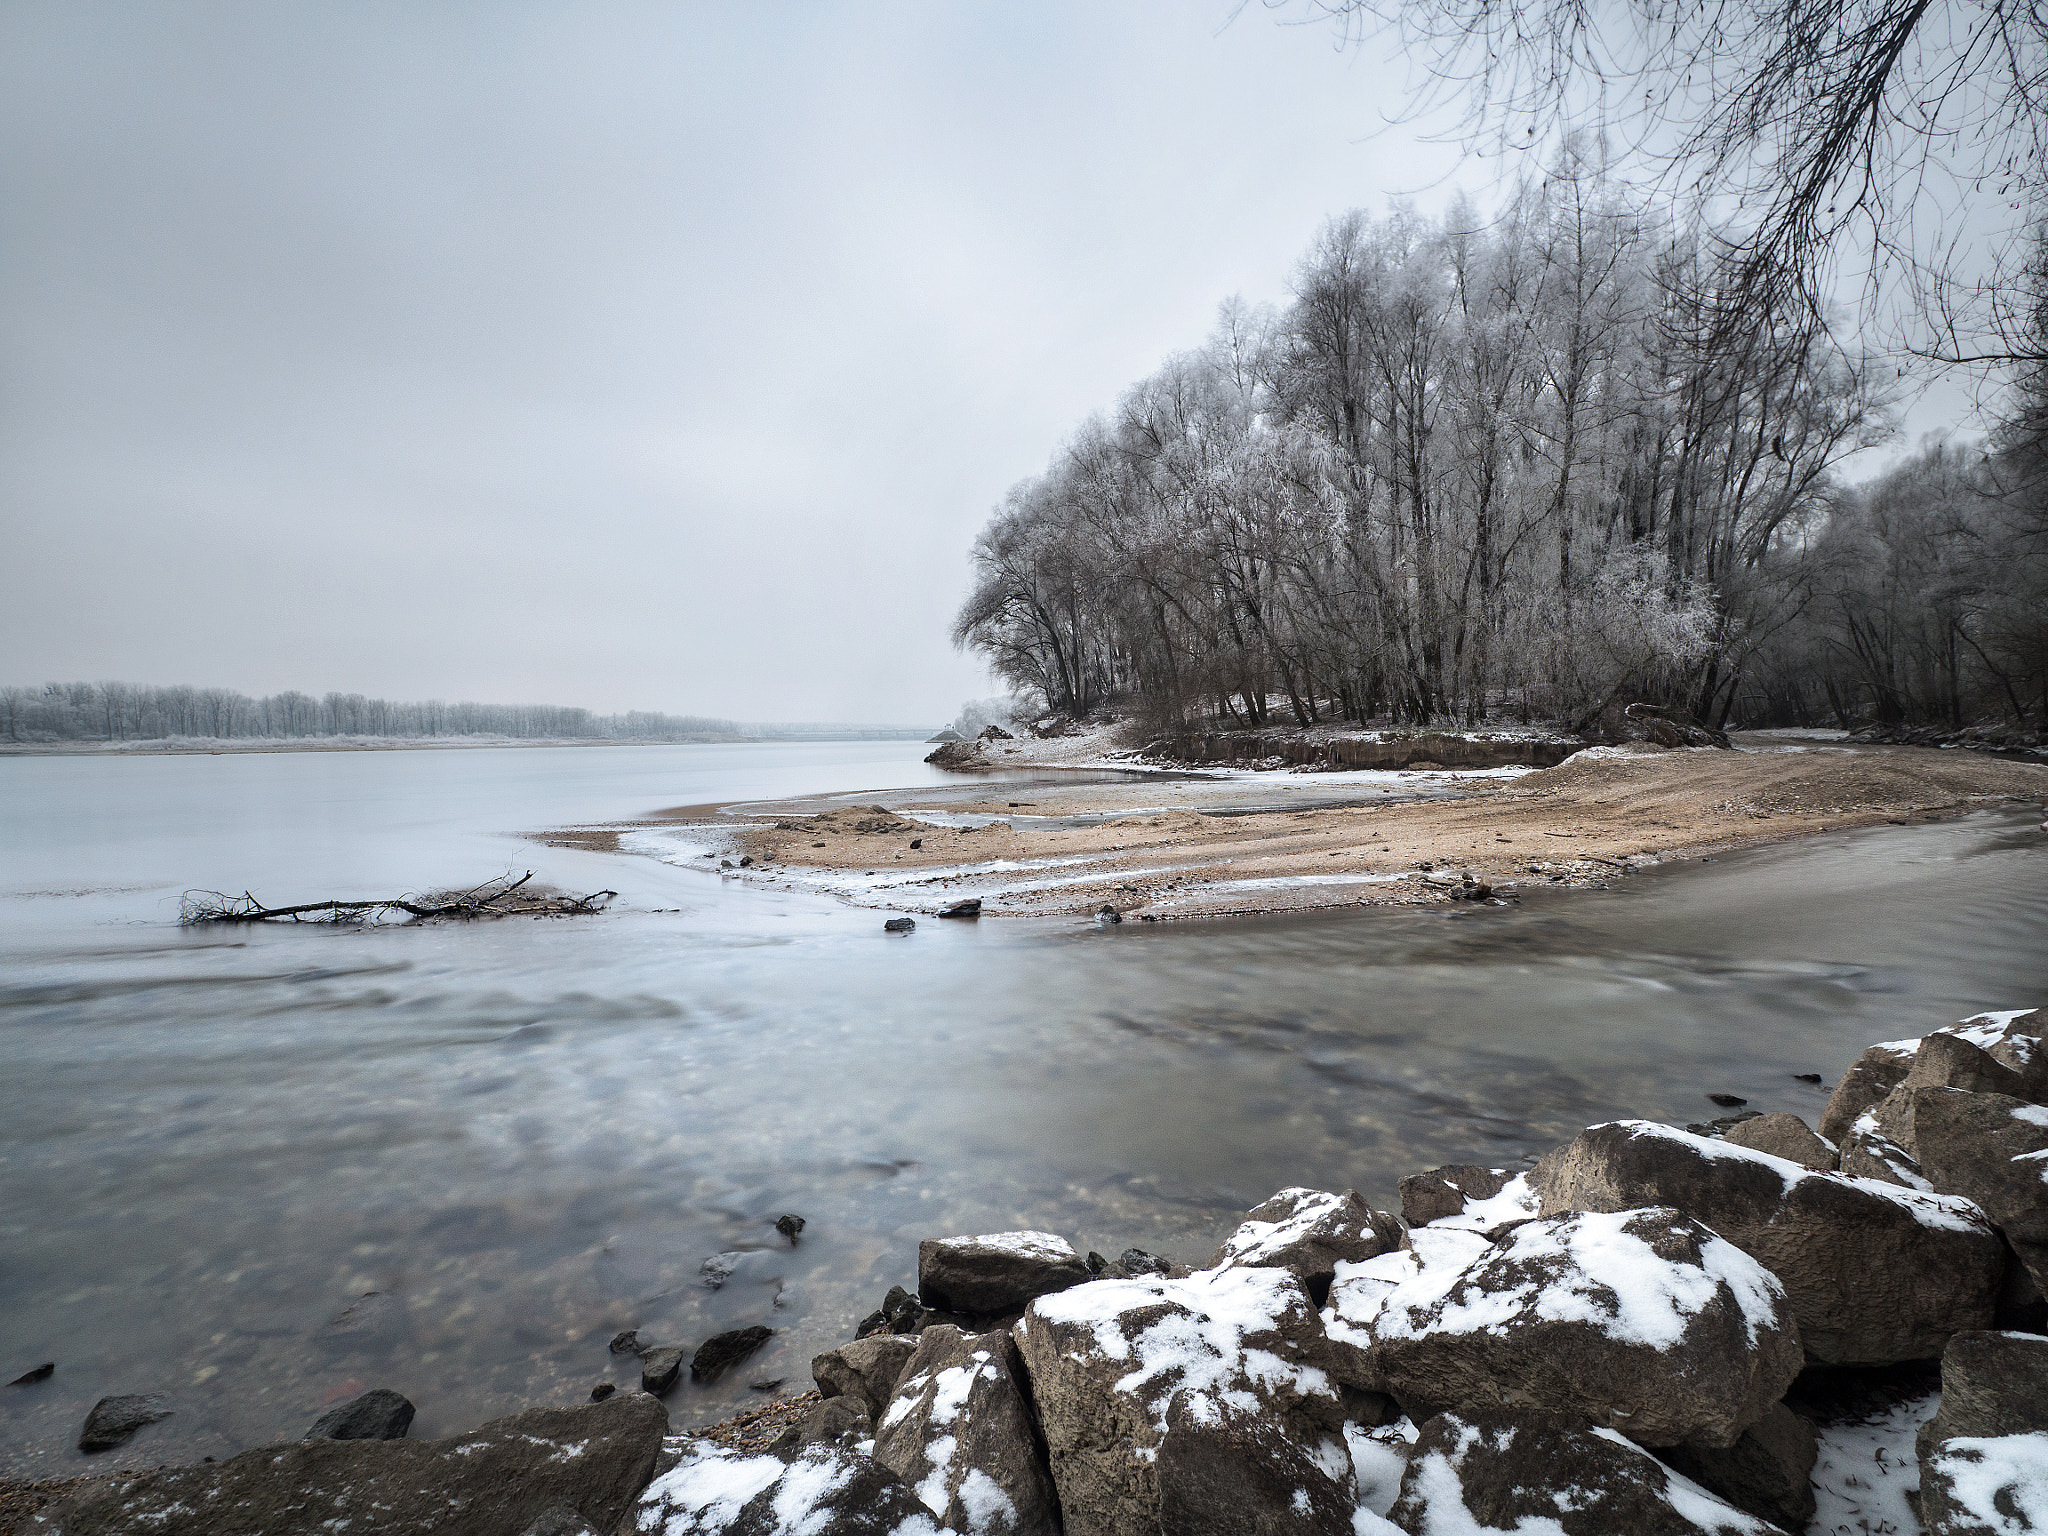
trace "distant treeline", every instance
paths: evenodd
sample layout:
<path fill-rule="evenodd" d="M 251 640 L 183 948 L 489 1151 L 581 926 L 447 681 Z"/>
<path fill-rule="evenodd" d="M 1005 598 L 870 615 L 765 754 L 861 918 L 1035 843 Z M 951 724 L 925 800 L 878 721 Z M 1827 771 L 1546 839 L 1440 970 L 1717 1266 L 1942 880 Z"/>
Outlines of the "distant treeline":
<path fill-rule="evenodd" d="M 329 693 L 319 698 L 293 690 L 254 698 L 233 689 L 78 682 L 0 689 L 0 728 L 9 742 L 90 741 L 142 741 L 181 738 L 282 740 L 327 737 L 417 738 L 483 736 L 526 739 L 675 740 L 744 734 L 742 727 L 731 720 L 636 711 L 606 716 L 578 707 L 430 701 L 397 702 L 355 693 Z"/>

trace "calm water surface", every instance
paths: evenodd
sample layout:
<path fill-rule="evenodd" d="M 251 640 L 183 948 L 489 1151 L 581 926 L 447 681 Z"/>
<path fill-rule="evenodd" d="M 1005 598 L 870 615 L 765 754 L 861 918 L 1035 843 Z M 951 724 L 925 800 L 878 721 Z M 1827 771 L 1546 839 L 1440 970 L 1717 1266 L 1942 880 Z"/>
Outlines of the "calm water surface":
<path fill-rule="evenodd" d="M 681 1385 L 669 1400 L 676 1423 L 706 1422 L 790 1382 L 913 1271 L 919 1237 L 1031 1224 L 1112 1254 L 1131 1244 L 1200 1262 L 1239 1212 L 1283 1185 L 1354 1186 L 1384 1203 L 1401 1173 L 1447 1161 L 1523 1158 L 1606 1116 L 1700 1119 L 1716 1089 L 1812 1116 L 1823 1096 L 1791 1073 L 1837 1074 L 1862 1045 L 1981 1009 L 2048 1001 L 2048 839 L 2024 813 L 1846 835 L 1637 876 L 1616 891 L 1539 895 L 1515 910 L 1387 911 L 1107 929 L 1049 919 L 924 924 L 908 939 L 883 936 L 880 913 L 754 890 L 648 860 L 539 847 L 517 833 L 683 803 L 932 783 L 912 743 L 0 760 L 0 1380 L 54 1358 L 49 1383 L 0 1391 L 0 1471 L 54 1475 L 86 1463 L 71 1446 L 89 1405 L 105 1393 L 165 1391 L 176 1414 L 95 1465 L 157 1465 L 300 1434 L 326 1403 L 376 1384 L 418 1403 L 417 1435 L 437 1435 L 629 1375 L 605 1344 L 622 1327 L 678 1345 L 755 1321 L 779 1329 L 769 1346 L 717 1385 Z M 472 883 L 511 867 L 564 887 L 622 892 L 604 918 L 427 929 L 179 931 L 183 888 L 253 889 L 271 903 Z M 793 1249 L 771 1227 L 786 1210 L 810 1223 Z"/>

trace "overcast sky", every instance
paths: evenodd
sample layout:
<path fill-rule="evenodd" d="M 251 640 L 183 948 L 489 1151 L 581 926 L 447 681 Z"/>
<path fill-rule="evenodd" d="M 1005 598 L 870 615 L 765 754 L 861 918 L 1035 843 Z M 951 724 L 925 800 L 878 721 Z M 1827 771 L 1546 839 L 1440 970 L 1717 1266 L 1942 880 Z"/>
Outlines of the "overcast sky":
<path fill-rule="evenodd" d="M 1433 211 L 1457 184 L 1486 195 L 1486 171 L 1380 121 L 1400 101 L 1401 69 L 1236 0 L 1096 0 L 1066 4 L 406 3 L 0 0 L 0 487 L 8 599 L 0 607 L 0 683 L 73 677 L 659 709 L 745 718 L 939 722 L 995 685 L 946 641 L 973 538 L 993 503 L 1090 412 L 1207 329 L 1225 296 L 1283 300 L 1292 264 L 1326 215 L 1412 190 Z"/>

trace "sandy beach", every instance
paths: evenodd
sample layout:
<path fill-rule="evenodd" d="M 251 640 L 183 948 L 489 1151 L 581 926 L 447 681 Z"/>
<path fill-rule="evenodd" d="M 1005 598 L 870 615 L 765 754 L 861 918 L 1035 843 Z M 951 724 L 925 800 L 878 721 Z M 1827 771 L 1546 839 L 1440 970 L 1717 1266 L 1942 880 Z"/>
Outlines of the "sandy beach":
<path fill-rule="evenodd" d="M 1004 770 L 1044 770 L 1031 780 L 962 776 L 962 784 L 845 797 L 676 808 L 642 820 L 544 833 L 545 842 L 675 858 L 679 852 L 741 880 L 832 894 L 857 904 L 926 915 L 973 897 L 985 915 L 1095 915 L 1108 906 L 1121 918 L 1157 920 L 1352 906 L 1510 900 L 1538 886 L 1605 885 L 1637 868 L 1825 831 L 1953 816 L 1998 805 L 2048 800 L 2048 765 L 1967 752 L 1860 745 L 1760 733 L 1739 737 L 1737 750 L 1665 750 L 1640 746 L 1586 749 L 1554 769 L 1330 773 L 1219 771 L 1103 782 L 1108 762 L 1074 741 L 1000 743 Z"/>

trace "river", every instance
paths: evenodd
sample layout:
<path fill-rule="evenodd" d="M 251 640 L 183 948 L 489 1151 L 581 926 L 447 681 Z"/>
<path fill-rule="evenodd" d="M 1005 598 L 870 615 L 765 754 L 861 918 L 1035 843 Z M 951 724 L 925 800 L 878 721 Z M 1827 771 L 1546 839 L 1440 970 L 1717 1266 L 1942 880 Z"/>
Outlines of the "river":
<path fill-rule="evenodd" d="M 882 933 L 883 915 L 644 859 L 537 845 L 519 833 L 691 803 L 934 783 L 910 742 L 0 759 L 0 1230 L 0 1379 L 54 1359 L 52 1379 L 0 1392 L 0 1472 L 55 1477 L 89 1465 L 71 1445 L 89 1405 L 105 1394 L 162 1391 L 174 1415 L 91 1465 L 158 1465 L 299 1435 L 327 1404 L 374 1385 L 405 1392 L 424 1437 L 633 1377 L 606 1343 L 618 1329 L 682 1346 L 743 1323 L 775 1327 L 770 1344 L 718 1383 L 678 1386 L 671 1421 L 698 1424 L 807 1383 L 809 1361 L 913 1274 L 919 1237 L 1033 1225 L 1112 1255 L 1131 1245 L 1201 1263 L 1240 1212 L 1286 1184 L 1355 1188 L 1386 1204 L 1401 1174 L 1447 1161 L 1513 1161 L 1613 1115 L 1705 1119 L 1711 1090 L 1814 1117 L 1825 1094 L 1792 1074 L 1836 1076 L 1862 1046 L 1976 1011 L 2048 1002 L 2048 847 L 2036 811 L 1851 833 L 1642 873 L 1609 891 L 1539 892 L 1515 909 L 1395 910 L 1106 928 L 1063 920 L 925 921 L 907 938 Z M 528 867 L 554 886 L 621 893 L 604 917 L 419 928 L 180 930 L 183 889 L 252 890 L 271 903 L 461 885 Z M 808 1222 L 793 1248 L 771 1226 L 786 1211 Z"/>

